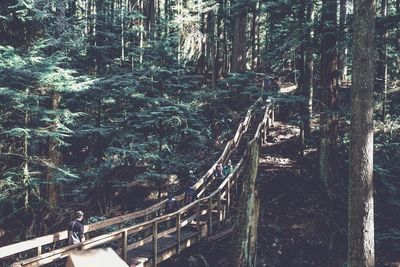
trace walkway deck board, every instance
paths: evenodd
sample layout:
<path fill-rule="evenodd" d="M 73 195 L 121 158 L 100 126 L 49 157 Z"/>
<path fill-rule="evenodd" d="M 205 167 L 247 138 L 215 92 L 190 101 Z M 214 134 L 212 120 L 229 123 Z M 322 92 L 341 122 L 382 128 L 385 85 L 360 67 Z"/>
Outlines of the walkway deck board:
<path fill-rule="evenodd" d="M 149 242 L 140 247 L 134 249 L 127 252 L 128 263 L 132 263 L 137 261 L 139 259 L 146 261 L 145 259 L 152 259 L 154 255 L 153 254 L 153 243 Z M 161 254 L 166 251 L 177 246 L 177 233 L 173 233 L 157 240 L 157 246 L 158 254 Z M 182 242 L 191 238 L 197 235 L 199 233 L 190 227 L 181 229 L 181 238 Z"/>

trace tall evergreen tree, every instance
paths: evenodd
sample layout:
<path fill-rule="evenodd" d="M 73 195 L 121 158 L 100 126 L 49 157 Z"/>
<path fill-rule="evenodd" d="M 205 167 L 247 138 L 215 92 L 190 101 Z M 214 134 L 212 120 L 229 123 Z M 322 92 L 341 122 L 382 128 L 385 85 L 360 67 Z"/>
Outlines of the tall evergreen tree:
<path fill-rule="evenodd" d="M 337 56 L 336 48 L 337 42 L 337 28 L 336 24 L 337 0 L 323 0 L 321 14 L 321 74 L 322 96 L 322 102 L 323 106 L 320 115 L 320 142 L 319 153 L 320 157 L 319 161 L 320 175 L 323 184 L 328 194 L 330 194 L 332 184 L 337 182 L 337 156 L 338 122 L 338 111 Z"/>
<path fill-rule="evenodd" d="M 354 23 L 353 62 L 352 66 L 353 70 L 351 96 L 352 101 L 351 116 L 350 164 L 349 200 L 348 243 L 348 265 L 353 267 L 370 267 L 375 266 L 374 232 L 373 169 L 373 100 L 374 68 L 374 55 L 375 1 L 371 0 L 354 0 Z"/>
<path fill-rule="evenodd" d="M 247 31 L 247 18 L 248 8 L 246 2 L 239 2 L 235 8 L 235 13 L 236 13 L 234 21 L 233 43 L 232 60 L 232 65 L 231 72 L 244 72 L 246 69 L 247 58 L 246 43 L 247 37 L 246 39 Z"/>

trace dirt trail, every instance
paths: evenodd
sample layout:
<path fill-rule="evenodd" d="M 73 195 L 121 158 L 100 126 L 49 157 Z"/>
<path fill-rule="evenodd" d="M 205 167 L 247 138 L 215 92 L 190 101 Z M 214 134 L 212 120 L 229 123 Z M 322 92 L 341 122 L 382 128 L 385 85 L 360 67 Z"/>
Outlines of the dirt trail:
<path fill-rule="evenodd" d="M 322 205 L 324 197 L 319 189 L 313 184 L 318 184 L 311 176 L 307 170 L 302 172 L 301 168 L 302 161 L 300 157 L 301 145 L 299 139 L 299 128 L 293 125 L 278 123 L 268 138 L 269 143 L 261 149 L 259 176 L 262 189 L 261 199 L 262 207 L 260 214 L 258 248 L 258 266 L 340 266 L 344 259 L 345 253 L 337 244 L 345 242 L 341 239 L 342 229 L 331 225 L 329 218 L 326 214 L 328 209 Z M 302 162 L 309 167 L 309 162 Z M 334 251 L 335 256 L 331 255 Z"/>

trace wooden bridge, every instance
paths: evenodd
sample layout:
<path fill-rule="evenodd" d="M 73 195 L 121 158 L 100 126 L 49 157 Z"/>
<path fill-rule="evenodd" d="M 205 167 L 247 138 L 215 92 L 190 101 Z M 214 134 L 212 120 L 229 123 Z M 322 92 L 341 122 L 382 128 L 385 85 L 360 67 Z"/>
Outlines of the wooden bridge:
<path fill-rule="evenodd" d="M 165 214 L 166 199 L 146 209 L 87 225 L 84 229 L 87 240 L 79 244 L 67 245 L 67 231 L 64 231 L 9 245 L 0 248 L 0 266 L 40 266 L 59 261 L 79 250 L 85 250 L 98 247 L 112 247 L 129 266 L 154 266 L 187 248 L 206 237 L 217 233 L 221 228 L 221 224 L 229 215 L 233 197 L 238 196 L 240 180 L 246 161 L 245 152 L 250 140 L 265 142 L 268 129 L 274 122 L 274 104 L 272 99 L 264 100 L 260 97 L 249 109 L 244 119 L 239 125 L 234 138 L 227 143 L 221 155 L 208 172 L 193 185 L 198 199 L 188 205 L 184 205 L 184 194 L 175 197 L 182 208 L 172 213 Z M 235 165 L 234 171 L 223 180 L 218 180 L 212 175 L 218 163 L 226 163 L 230 158 Z"/>

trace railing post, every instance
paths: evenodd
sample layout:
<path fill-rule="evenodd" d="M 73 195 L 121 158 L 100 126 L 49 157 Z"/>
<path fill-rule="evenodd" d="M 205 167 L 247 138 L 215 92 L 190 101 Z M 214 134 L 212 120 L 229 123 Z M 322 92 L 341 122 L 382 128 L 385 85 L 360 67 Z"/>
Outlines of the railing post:
<path fill-rule="evenodd" d="M 218 193 L 218 197 L 217 208 L 218 210 L 217 215 L 218 213 L 217 227 L 218 231 L 220 230 L 221 216 L 221 190 L 219 190 Z"/>
<path fill-rule="evenodd" d="M 200 208 L 200 201 L 199 201 L 196 206 L 196 220 L 197 230 L 200 231 L 200 219 L 201 215 Z"/>
<path fill-rule="evenodd" d="M 37 254 L 38 256 L 42 254 L 42 247 L 40 244 L 37 248 Z"/>
<path fill-rule="evenodd" d="M 153 224 L 153 231 L 152 229 L 153 235 L 153 250 L 154 262 L 154 266 L 156 267 L 157 265 L 157 258 L 158 254 L 157 245 L 158 247 L 157 240 L 158 242 L 157 237 L 158 233 L 157 228 L 158 226 L 157 221 L 154 221 Z"/>
<path fill-rule="evenodd" d="M 238 192 L 238 185 L 239 171 L 240 171 L 239 168 L 235 174 L 234 180 L 235 188 L 235 195 L 237 198 Z"/>
<path fill-rule="evenodd" d="M 145 229 L 147 230 L 144 230 L 143 234 L 143 238 L 144 238 L 148 237 L 150 233 L 148 232 L 150 232 L 149 229 Z M 149 214 L 146 214 L 144 217 L 144 222 L 147 222 L 149 219 Z"/>
<path fill-rule="evenodd" d="M 208 203 L 208 227 L 209 229 L 208 228 L 209 236 L 213 235 L 212 234 L 212 196 L 210 196 Z"/>
<path fill-rule="evenodd" d="M 262 143 L 263 145 L 266 144 L 267 135 L 269 120 L 268 118 L 267 121 L 264 125 L 264 132 L 263 143 Z"/>
<path fill-rule="evenodd" d="M 230 207 L 231 197 L 230 193 L 231 185 L 231 179 L 229 179 L 227 183 L 227 203 L 226 212 L 226 216 L 229 216 L 230 212 Z"/>
<path fill-rule="evenodd" d="M 122 258 L 126 263 L 127 259 L 127 248 L 128 234 L 127 230 L 124 230 L 122 233 L 121 243 L 122 245 L 121 256 Z"/>
<path fill-rule="evenodd" d="M 275 107 L 274 103 L 272 103 L 271 108 L 272 109 L 271 114 L 271 124 L 272 128 L 274 125 L 274 121 L 275 115 L 274 116 L 275 111 L 274 113 Z"/>
<path fill-rule="evenodd" d="M 181 213 L 177 214 L 176 223 L 177 239 L 177 248 L 178 254 L 180 254 L 181 248 L 181 214 L 179 214 Z"/>

